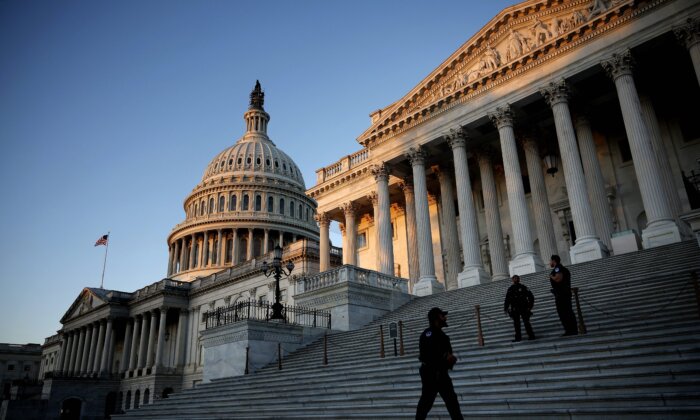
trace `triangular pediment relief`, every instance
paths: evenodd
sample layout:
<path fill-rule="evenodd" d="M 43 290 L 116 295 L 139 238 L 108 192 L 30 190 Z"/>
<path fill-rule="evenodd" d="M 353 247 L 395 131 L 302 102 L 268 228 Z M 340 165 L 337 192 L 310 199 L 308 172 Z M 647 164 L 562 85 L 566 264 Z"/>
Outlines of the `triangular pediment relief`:
<path fill-rule="evenodd" d="M 100 295 L 94 290 L 90 288 L 84 288 L 65 314 L 61 320 L 62 324 L 66 322 L 107 303 L 105 297 Z"/>
<path fill-rule="evenodd" d="M 403 98 L 388 106 L 371 114 L 372 124 L 357 140 L 364 146 L 369 146 L 381 138 L 387 138 L 454 104 L 456 100 L 463 100 L 487 90 L 498 79 L 511 77 L 514 72 L 557 51 L 570 48 L 570 42 L 588 37 L 592 30 L 609 23 L 629 10 L 638 7 L 633 0 L 541 0 L 523 2 L 505 9 L 494 18 Z"/>

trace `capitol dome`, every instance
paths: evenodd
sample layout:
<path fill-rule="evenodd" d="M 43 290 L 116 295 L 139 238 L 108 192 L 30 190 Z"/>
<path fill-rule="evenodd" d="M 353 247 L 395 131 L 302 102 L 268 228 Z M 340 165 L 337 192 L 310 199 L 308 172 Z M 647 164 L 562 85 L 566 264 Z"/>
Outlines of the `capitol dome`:
<path fill-rule="evenodd" d="M 319 240 L 319 230 L 315 220 L 316 202 L 305 195 L 305 184 L 300 170 L 291 158 L 277 147 L 267 135 L 267 127 L 270 117 L 264 110 L 264 94 L 258 81 L 250 95 L 250 105 L 244 116 L 246 123 L 246 132 L 237 142 L 214 157 L 205 170 L 201 181 L 186 198 L 184 204 L 186 220 L 174 227 L 168 238 L 169 252 L 168 276 L 175 279 L 189 281 L 266 254 L 277 245 L 284 245 L 303 239 Z"/>

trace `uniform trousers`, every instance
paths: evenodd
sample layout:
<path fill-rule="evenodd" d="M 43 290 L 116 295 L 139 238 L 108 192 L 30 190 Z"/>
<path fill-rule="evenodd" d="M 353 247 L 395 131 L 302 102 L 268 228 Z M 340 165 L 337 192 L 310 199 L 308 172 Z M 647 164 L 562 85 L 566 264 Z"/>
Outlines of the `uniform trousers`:
<path fill-rule="evenodd" d="M 521 340 L 521 332 L 520 317 L 524 323 L 526 332 L 529 338 L 534 338 L 534 333 L 530 321 L 531 313 L 528 311 L 523 312 L 515 311 L 510 314 L 510 315 L 514 322 L 515 336 L 515 340 Z"/>
<path fill-rule="evenodd" d="M 578 332 L 576 318 L 573 311 L 571 302 L 571 298 L 570 294 L 566 295 L 555 295 L 555 301 L 557 312 L 559 316 L 561 322 L 566 334 L 571 335 L 576 335 Z"/>
<path fill-rule="evenodd" d="M 459 405 L 458 399 L 453 387 L 451 379 L 446 371 L 432 369 L 424 365 L 420 369 L 420 373 L 422 384 L 422 393 L 418 405 L 415 420 L 422 420 L 426 418 L 428 413 L 432 407 L 437 394 L 439 393 L 446 405 L 448 412 L 453 420 L 463 419 Z"/>

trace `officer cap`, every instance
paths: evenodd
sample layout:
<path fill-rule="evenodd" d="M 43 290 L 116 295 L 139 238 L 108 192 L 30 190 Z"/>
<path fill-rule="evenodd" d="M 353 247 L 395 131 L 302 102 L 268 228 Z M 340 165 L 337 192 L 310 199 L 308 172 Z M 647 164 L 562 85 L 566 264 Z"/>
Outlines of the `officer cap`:
<path fill-rule="evenodd" d="M 433 307 L 428 313 L 428 319 L 431 324 L 435 319 L 437 319 L 440 314 L 445 315 L 449 314 L 448 313 L 447 311 L 444 311 L 437 307 Z"/>

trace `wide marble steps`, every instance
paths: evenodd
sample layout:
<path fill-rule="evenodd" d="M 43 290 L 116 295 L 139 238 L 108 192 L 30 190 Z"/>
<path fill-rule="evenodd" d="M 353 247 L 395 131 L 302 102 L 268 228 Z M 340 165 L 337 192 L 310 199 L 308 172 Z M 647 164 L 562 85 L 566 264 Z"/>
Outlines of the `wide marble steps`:
<path fill-rule="evenodd" d="M 327 343 L 328 366 L 323 364 L 324 344 L 322 339 L 284 357 L 280 371 L 276 362 L 251 375 L 217 380 L 128 412 L 123 418 L 198 419 L 231 418 L 412 418 L 420 392 L 417 356 L 417 338 L 427 325 L 426 312 L 435 305 L 450 311 L 448 332 L 460 361 L 451 374 L 466 418 L 700 418 L 700 316 L 690 273 L 700 271 L 700 248 L 692 241 L 571 266 L 573 286 L 578 287 L 582 312 L 588 334 L 572 337 L 559 337 L 563 331 L 556 314 L 546 271 L 523 276 L 521 281 L 533 290 L 536 300 L 532 321 L 538 340 L 513 343 L 512 321 L 503 314 L 503 298 L 510 281 L 500 281 L 416 299 L 356 331 L 329 333 Z M 388 338 L 388 323 L 402 320 L 405 356 L 394 357 L 394 341 Z M 485 346 L 477 345 L 475 305 L 479 305 Z M 439 396 L 429 418 L 449 418 Z M 380 358 L 380 325 L 384 333 L 384 358 Z"/>

